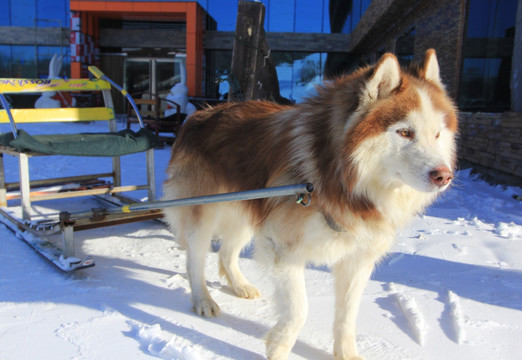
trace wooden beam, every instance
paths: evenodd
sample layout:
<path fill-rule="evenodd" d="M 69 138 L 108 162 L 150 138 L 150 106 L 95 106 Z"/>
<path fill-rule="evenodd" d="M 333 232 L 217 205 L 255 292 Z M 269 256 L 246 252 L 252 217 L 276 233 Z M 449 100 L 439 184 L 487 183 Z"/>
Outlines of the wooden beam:
<path fill-rule="evenodd" d="M 240 1 L 238 7 L 234 44 L 232 56 L 231 73 L 229 81 L 231 84 L 228 101 L 237 101 L 257 99 L 256 84 L 264 56 L 268 56 L 267 51 L 264 51 L 263 46 L 264 39 L 263 26 L 265 11 L 264 5 L 260 3 Z"/>
<path fill-rule="evenodd" d="M 270 50 L 267 44 L 263 27 L 265 11 L 264 5 L 260 2 L 240 1 L 238 5 L 238 10 L 233 51 L 232 54 L 231 73 L 229 77 L 230 88 L 228 101 L 263 100 L 268 100 L 281 103 L 288 103 L 289 101 L 280 96 L 279 85 L 275 68 L 270 56 Z"/>

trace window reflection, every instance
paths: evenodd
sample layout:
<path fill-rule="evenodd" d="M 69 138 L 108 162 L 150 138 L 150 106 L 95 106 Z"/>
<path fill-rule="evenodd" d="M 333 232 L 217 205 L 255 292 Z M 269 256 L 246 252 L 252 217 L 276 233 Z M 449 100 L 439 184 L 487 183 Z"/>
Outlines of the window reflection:
<path fill-rule="evenodd" d="M 49 65 L 51 58 L 55 55 L 66 55 L 69 48 L 52 46 L 19 46 L 21 45 L 11 46 L 0 46 L 0 77 L 29 77 L 46 78 L 49 74 Z M 64 56 L 62 63 L 62 67 L 59 76 L 66 77 L 70 72 L 70 57 Z"/>
<path fill-rule="evenodd" d="M 343 33 L 351 33 L 359 22 L 362 16 L 370 4 L 372 0 L 352 0 L 351 3 L 351 9 L 347 15 L 347 16 L 341 31 Z"/>
<path fill-rule="evenodd" d="M 0 25 L 22 26 L 29 27 L 33 27 L 36 19 L 47 20 L 51 20 L 55 23 L 43 24 L 38 23 L 38 26 L 62 26 L 69 27 L 69 0 L 47 0 L 43 1 L 31 0 L 26 0 L 22 1 L 16 0 L 2 0 L 2 9 L 4 9 L 4 4 L 8 3 L 7 9 L 10 11 L 10 20 L 2 15 L 0 18 Z M 62 25 L 57 25 L 58 23 Z"/>
<path fill-rule="evenodd" d="M 69 0 L 36 0 L 36 13 L 37 19 L 44 20 L 50 20 L 49 24 L 40 24 L 37 26 L 56 26 L 69 27 Z M 11 0 L 13 2 L 19 2 L 21 1 Z"/>
<path fill-rule="evenodd" d="M 396 54 L 399 61 L 401 65 L 406 66 L 412 63 L 414 56 L 415 33 L 415 29 L 414 27 L 397 38 L 395 46 L 396 48 Z"/>
<path fill-rule="evenodd" d="M 0 11 L 0 26 L 7 26 L 11 25 L 10 20 L 10 14 L 9 7 L 10 9 L 10 5 L 8 2 L 7 7 L 6 7 L 1 8 L 4 10 Z"/>
<path fill-rule="evenodd" d="M 507 59 L 497 58 L 465 58 L 463 64 L 463 70 L 459 100 L 459 108 L 466 110 L 501 111 L 510 109 L 510 91 L 509 87 L 511 63 L 511 58 Z"/>
<path fill-rule="evenodd" d="M 295 25 L 295 4 L 294 0 L 281 0 L 277 1 L 270 1 L 266 10 L 268 17 L 266 22 L 265 20 L 265 27 L 268 31 L 283 32 L 290 32 L 294 31 Z"/>
<path fill-rule="evenodd" d="M 36 77 L 40 78 L 44 78 L 48 77 L 49 73 L 49 64 L 51 60 L 54 55 L 65 55 L 65 48 L 53 46 L 38 46 L 36 50 L 37 62 Z M 62 78 L 67 77 L 70 72 L 70 64 L 69 57 L 63 57 L 62 62 L 62 66 L 60 71 L 57 75 Z"/>
<path fill-rule="evenodd" d="M 207 77 L 205 93 L 207 98 L 216 98 L 222 100 L 227 100 L 230 86 L 229 81 L 230 68 L 232 60 L 232 51 L 226 50 L 221 50 L 219 51 L 208 51 L 206 56 L 211 66 L 206 67 L 207 70 L 206 79 Z"/>
<path fill-rule="evenodd" d="M 69 43 L 67 37 L 63 37 L 63 42 L 62 46 L 8 45 L 0 46 L 0 76 L 5 77 L 47 77 L 49 73 L 49 63 L 53 55 L 64 55 L 61 76 L 69 73 L 70 64 L 69 51 Z M 38 31 L 38 28 L 45 27 L 69 28 L 69 0 L 26 0 L 22 1 L 16 0 L 2 0 L 2 11 L 0 11 L 0 26 L 8 26 L 27 27 L 29 32 Z"/>
<path fill-rule="evenodd" d="M 36 69 L 36 63 L 34 53 L 35 51 L 33 46 L 12 46 L 11 69 L 11 77 L 34 77 Z"/>
<path fill-rule="evenodd" d="M 11 71 L 11 46 L 5 45 L 0 45 L 0 77 L 10 77 Z"/>
<path fill-rule="evenodd" d="M 318 53 L 276 52 L 274 55 L 274 61 L 276 65 L 276 69 L 278 76 L 281 96 L 297 103 L 302 102 L 305 98 L 315 94 L 315 86 L 321 83 L 323 79 L 325 53 Z"/>
<path fill-rule="evenodd" d="M 514 22 L 517 6 L 517 0 L 471 0 L 469 3 L 469 9 L 468 13 L 466 38 L 499 38 L 506 37 L 506 33 L 510 27 L 514 26 Z"/>
<path fill-rule="evenodd" d="M 281 32 L 330 32 L 328 8 L 329 4 L 329 0 L 261 0 L 265 7 L 265 18 L 264 27 L 266 31 Z M 234 31 L 236 23 L 238 0 L 200 0 L 199 3 L 213 18 L 217 23 L 217 30 L 222 31 Z M 365 4 L 369 4 L 372 0 L 358 0 Z"/>
<path fill-rule="evenodd" d="M 307 97 L 315 94 L 315 86 L 321 83 L 323 79 L 324 68 L 324 64 L 326 57 L 326 53 L 277 52 L 273 51 L 271 54 L 277 72 L 279 83 L 281 96 L 297 103 L 301 102 Z M 228 96 L 229 89 L 233 80 L 229 78 L 231 59 L 231 51 L 213 51 L 213 58 L 214 68 L 212 74 L 206 74 L 210 77 L 208 83 L 214 90 L 207 89 L 208 96 L 226 100 Z"/>
<path fill-rule="evenodd" d="M 325 32 L 329 32 L 329 26 L 325 27 L 325 20 L 327 20 L 328 14 L 328 1 L 297 1 L 295 8 L 295 27 L 293 31 L 298 32 L 315 32 L 320 33 Z"/>
<path fill-rule="evenodd" d="M 212 17 L 217 23 L 217 30 L 222 31 L 235 31 L 237 12 L 238 0 L 208 0 L 206 1 L 198 1 Z"/>

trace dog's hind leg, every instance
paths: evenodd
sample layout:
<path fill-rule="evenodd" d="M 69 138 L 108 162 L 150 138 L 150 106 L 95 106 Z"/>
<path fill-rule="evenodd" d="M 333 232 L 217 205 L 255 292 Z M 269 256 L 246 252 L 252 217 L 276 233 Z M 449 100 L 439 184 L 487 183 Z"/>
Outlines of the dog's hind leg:
<path fill-rule="evenodd" d="M 212 221 L 201 221 L 201 217 L 188 217 L 180 232 L 180 236 L 182 236 L 187 248 L 187 272 L 191 287 L 191 294 L 195 312 L 199 315 L 207 317 L 214 317 L 220 314 L 220 310 L 218 305 L 212 298 L 207 288 L 204 271 L 205 269 L 205 259 L 210 247 L 213 231 L 213 226 Z"/>
<path fill-rule="evenodd" d="M 305 285 L 304 270 L 304 264 L 284 264 L 278 263 L 275 268 L 276 291 L 275 295 L 278 308 L 279 319 L 276 325 L 269 333 L 267 337 L 267 358 L 270 360 L 283 360 L 287 359 L 290 352 L 296 341 L 301 328 L 304 324 L 308 313 L 308 304 Z"/>
<path fill-rule="evenodd" d="M 221 232 L 223 238 L 219 253 L 220 257 L 220 275 L 225 277 L 238 297 L 252 299 L 259 297 L 260 295 L 259 291 L 249 283 L 240 270 L 238 262 L 241 250 L 252 239 L 252 230 L 247 226 L 242 226 L 238 227 L 232 226 L 227 226 L 225 230 Z"/>

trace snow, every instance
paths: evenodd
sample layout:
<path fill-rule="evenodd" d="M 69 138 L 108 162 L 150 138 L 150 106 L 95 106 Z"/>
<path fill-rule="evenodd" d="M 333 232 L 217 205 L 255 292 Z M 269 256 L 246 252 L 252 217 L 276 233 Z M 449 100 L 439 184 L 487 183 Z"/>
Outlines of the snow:
<path fill-rule="evenodd" d="M 197 317 L 191 309 L 189 287 L 185 267 L 185 253 L 173 240 L 163 223 L 149 221 L 79 232 L 75 235 L 80 244 L 77 256 L 90 254 L 96 261 L 95 267 L 68 274 L 60 272 L 4 226 L 0 225 L 0 359 L 264 359 L 264 334 L 276 323 L 271 295 L 274 291 L 270 276 L 252 257 L 251 248 L 244 252 L 240 264 L 249 280 L 259 288 L 263 296 L 254 300 L 238 299 L 219 277 L 216 253 L 208 252 L 207 281 L 211 294 L 221 307 L 222 316 L 210 320 Z M 426 214 L 417 216 L 409 227 L 399 232 L 393 250 L 378 266 L 366 288 L 359 313 L 357 342 L 361 354 L 368 359 L 519 359 L 522 349 L 522 203 L 512 198 L 522 193 L 520 188 L 491 186 L 473 176 L 469 170 L 460 170 L 455 183 Z M 306 270 L 310 314 L 289 359 L 332 359 L 332 330 L 334 298 L 330 271 L 324 267 L 311 267 Z M 31 174 L 42 177 L 46 174 L 74 174 L 77 169 L 89 170 L 101 166 L 101 161 L 87 158 L 73 161 L 62 162 L 31 159 Z M 124 175 L 145 178 L 144 162 L 141 154 L 123 158 Z M 155 150 L 157 184 L 160 189 L 169 156 L 169 148 Z M 98 124 L 60 125 L 60 131 L 94 131 Z M 5 156 L 7 181 L 16 181 L 17 172 L 13 158 Z"/>
<path fill-rule="evenodd" d="M 454 333 L 457 344 L 463 344 L 465 337 L 465 328 L 464 319 L 460 303 L 459 297 L 453 292 L 450 289 L 448 292 L 448 299 L 450 307 L 450 312 L 452 320 L 454 330 L 455 334 Z"/>
<path fill-rule="evenodd" d="M 397 291 L 394 284 L 390 283 L 388 286 L 388 290 L 392 292 L 397 304 L 405 319 L 416 342 L 420 345 L 424 345 L 427 330 L 425 321 L 422 313 L 420 310 L 414 297 L 403 291 Z"/>

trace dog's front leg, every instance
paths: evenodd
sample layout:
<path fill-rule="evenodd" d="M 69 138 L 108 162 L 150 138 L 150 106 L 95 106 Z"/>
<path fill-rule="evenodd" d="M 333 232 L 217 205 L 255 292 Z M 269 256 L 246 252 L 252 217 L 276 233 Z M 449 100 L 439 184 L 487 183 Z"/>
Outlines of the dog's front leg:
<path fill-rule="evenodd" d="M 300 330 L 304 324 L 308 311 L 308 304 L 305 286 L 304 271 L 304 264 L 280 264 L 275 267 L 275 274 L 276 288 L 275 297 L 279 318 L 277 323 L 267 336 L 267 358 L 270 360 L 286 360 L 297 339 Z"/>
<path fill-rule="evenodd" d="M 356 343 L 356 320 L 362 295 L 366 284 L 370 276 L 374 266 L 374 260 L 370 261 L 363 256 L 361 260 L 350 257 L 341 261 L 334 266 L 333 271 L 335 284 L 336 300 L 336 305 L 334 327 L 334 354 L 336 360 L 348 360 L 362 359 L 358 354 Z"/>

